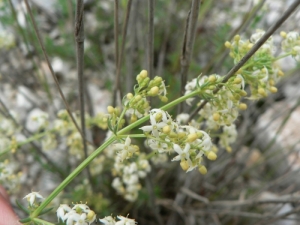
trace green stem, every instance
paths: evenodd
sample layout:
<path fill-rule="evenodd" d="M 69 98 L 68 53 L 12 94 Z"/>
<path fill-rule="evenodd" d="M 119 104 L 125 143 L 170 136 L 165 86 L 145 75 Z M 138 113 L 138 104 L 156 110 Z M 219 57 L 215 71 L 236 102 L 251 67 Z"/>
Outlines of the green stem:
<path fill-rule="evenodd" d="M 135 138 L 142 138 L 147 137 L 143 134 L 132 134 L 128 135 L 120 135 L 117 137 L 122 138 L 128 138 L 126 137 Z"/>
<path fill-rule="evenodd" d="M 39 225 L 41 224 L 42 225 L 56 225 L 54 223 L 48 222 L 44 220 L 38 218 L 34 218 L 33 221 Z"/>
<path fill-rule="evenodd" d="M 273 59 L 273 61 L 277 61 L 278 60 L 286 57 L 291 55 L 291 52 L 284 54 L 277 57 Z"/>
<path fill-rule="evenodd" d="M 50 130 L 44 132 L 43 133 L 37 134 L 29 138 L 24 141 L 17 143 L 17 147 L 18 147 L 31 142 L 39 139 L 46 135 L 48 133 L 52 131 Z M 3 151 L 0 153 L 0 157 L 1 157 L 7 153 L 11 151 L 11 146 L 8 147 Z"/>
<path fill-rule="evenodd" d="M 41 204 L 31 215 L 32 220 L 37 217 L 48 204 L 67 186 L 85 167 L 107 147 L 116 140 L 116 138 L 122 135 L 127 133 L 134 128 L 145 122 L 149 120 L 150 116 L 148 115 L 144 117 L 124 128 L 118 132 L 116 136 L 111 137 L 104 143 L 98 148 L 87 158 L 65 179 Z M 197 90 L 193 92 L 192 92 L 173 101 L 160 108 L 160 109 L 165 110 L 166 110 L 186 100 L 199 94 L 201 90 Z"/>

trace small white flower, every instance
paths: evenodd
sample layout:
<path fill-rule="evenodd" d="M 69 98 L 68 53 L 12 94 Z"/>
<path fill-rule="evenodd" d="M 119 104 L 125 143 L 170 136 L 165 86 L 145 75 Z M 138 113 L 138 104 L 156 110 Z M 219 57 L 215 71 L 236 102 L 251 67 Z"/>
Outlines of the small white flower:
<path fill-rule="evenodd" d="M 191 162 L 190 157 L 189 151 L 190 149 L 190 144 L 187 143 L 185 146 L 184 150 L 182 150 L 180 146 L 176 144 L 173 145 L 174 150 L 178 153 L 178 156 L 177 156 L 172 159 L 172 161 L 187 160 L 189 162 Z"/>
<path fill-rule="evenodd" d="M 143 128 L 139 128 L 145 132 L 152 132 L 152 133 L 155 137 L 159 137 L 159 133 L 163 127 L 167 126 L 167 123 L 163 122 L 159 122 L 158 124 L 155 118 L 155 114 L 150 114 L 150 119 L 151 125 L 142 127 Z M 164 113 L 163 115 L 165 115 Z"/>
<path fill-rule="evenodd" d="M 65 219 L 65 214 L 70 211 L 73 210 L 66 204 L 61 204 L 57 210 L 57 215 L 59 221 L 60 218 L 63 222 Z"/>
<path fill-rule="evenodd" d="M 36 198 L 41 199 L 41 200 L 44 199 L 42 195 L 41 195 L 37 192 L 32 192 L 30 193 L 23 198 L 24 199 L 26 198 L 30 205 L 33 206 L 33 204 L 36 200 Z"/>
<path fill-rule="evenodd" d="M 104 219 L 99 219 L 100 222 L 106 225 L 115 225 L 116 222 L 112 216 L 108 216 L 106 217 L 102 218 Z"/>
<path fill-rule="evenodd" d="M 116 222 L 115 225 L 135 225 L 136 223 L 134 219 L 130 219 L 126 217 L 121 216 L 117 216 L 117 218 L 121 221 Z"/>
<path fill-rule="evenodd" d="M 131 145 L 131 140 L 128 135 L 128 137 L 126 139 L 124 144 L 119 143 L 115 144 L 116 149 L 121 150 L 118 154 L 119 157 L 122 162 L 123 160 L 128 158 L 128 153 L 134 153 L 136 149 Z"/>

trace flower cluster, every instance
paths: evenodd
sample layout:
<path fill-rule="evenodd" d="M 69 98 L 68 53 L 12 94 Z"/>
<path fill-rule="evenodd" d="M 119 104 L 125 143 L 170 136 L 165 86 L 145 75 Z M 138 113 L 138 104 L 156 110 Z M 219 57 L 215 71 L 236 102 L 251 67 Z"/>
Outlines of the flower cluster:
<path fill-rule="evenodd" d="M 81 204 L 75 204 L 72 208 L 68 205 L 66 204 L 61 204 L 57 210 L 57 214 L 58 220 L 60 220 L 64 222 L 68 225 L 89 225 L 95 221 L 96 219 L 96 215 L 94 211 L 92 210 L 85 204 L 79 203 Z"/>
<path fill-rule="evenodd" d="M 145 115 L 149 111 L 150 107 L 148 102 L 147 97 L 158 97 L 162 102 L 166 102 L 169 100 L 166 96 L 167 93 L 165 84 L 161 77 L 157 76 L 151 80 L 148 76 L 147 70 L 143 70 L 137 75 L 136 79 L 138 83 L 134 88 L 134 94 L 128 93 L 123 100 L 124 107 L 126 108 L 126 114 L 130 117 L 130 121 L 133 122 Z"/>
<path fill-rule="evenodd" d="M 282 42 L 282 50 L 287 53 L 291 54 L 297 61 L 300 61 L 300 40 L 299 33 L 294 31 L 288 33 L 284 32 L 281 32 L 280 34 L 284 39 Z"/>
<path fill-rule="evenodd" d="M 137 199 L 139 190 L 141 189 L 141 185 L 138 179 L 145 178 L 147 174 L 148 173 L 152 170 L 148 161 L 149 160 L 143 159 L 145 158 L 143 154 L 141 154 L 136 161 L 137 162 L 132 162 L 125 165 L 126 164 L 121 164 L 116 161 L 114 165 L 114 169 L 113 172 L 116 176 L 113 181 L 112 184 L 113 188 L 117 191 L 117 193 L 123 196 L 126 200 L 130 201 L 134 201 Z"/>
<path fill-rule="evenodd" d="M 274 86 L 278 81 L 284 74 L 274 62 L 276 58 L 274 54 L 275 52 L 275 48 L 273 44 L 273 39 L 271 36 L 262 46 L 245 64 L 237 73 L 242 76 L 246 84 L 249 84 L 251 91 L 250 99 L 258 99 L 266 96 L 270 93 L 276 93 L 278 89 Z M 231 43 L 227 41 L 225 44 L 226 47 L 230 49 L 230 56 L 234 59 L 234 63 L 239 62 L 244 55 L 252 48 L 254 44 L 258 42 L 265 32 L 261 30 L 257 30 L 257 32 L 251 36 L 249 40 L 242 40 L 240 36 L 236 35 Z M 283 45 L 284 46 L 289 46 L 286 44 L 284 44 L 287 41 L 283 41 Z M 291 47 L 286 47 L 287 50 Z"/>
<path fill-rule="evenodd" d="M 211 160 L 215 160 L 217 157 L 216 153 L 213 151 L 211 139 L 207 133 L 192 126 L 186 125 L 180 125 L 176 122 L 172 120 L 170 115 L 166 112 L 162 110 L 158 109 L 154 109 L 150 111 L 150 121 L 151 125 L 145 126 L 141 128 L 144 132 L 148 140 L 148 146 L 155 151 L 159 153 L 177 153 L 178 155 L 173 158 L 172 161 L 180 161 L 180 165 L 183 170 L 187 172 L 191 171 L 197 167 L 202 173 L 205 167 L 202 163 L 204 155 Z"/>
<path fill-rule="evenodd" d="M 7 158 L 4 162 L 0 162 L 0 184 L 12 191 L 13 191 L 17 190 L 17 186 L 18 188 L 20 183 L 20 178 L 22 173 L 20 172 L 16 174 L 16 164 L 10 163 L 10 162 Z"/>
<path fill-rule="evenodd" d="M 116 219 L 111 216 L 107 216 L 107 217 L 102 218 L 104 219 L 99 219 L 100 222 L 106 225 L 133 225 L 137 224 L 134 219 L 129 219 L 131 218 L 121 216 L 117 216 L 117 218 L 120 220 L 116 222 L 115 220 Z"/>

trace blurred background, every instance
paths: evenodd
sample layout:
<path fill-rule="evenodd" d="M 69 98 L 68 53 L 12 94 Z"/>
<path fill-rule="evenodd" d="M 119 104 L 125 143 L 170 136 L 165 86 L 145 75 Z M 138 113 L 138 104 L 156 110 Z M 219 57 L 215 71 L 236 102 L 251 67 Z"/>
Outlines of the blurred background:
<path fill-rule="evenodd" d="M 138 199 L 134 202 L 128 202 L 118 195 L 111 186 L 112 178 L 111 170 L 112 166 L 102 155 L 96 158 L 93 165 L 93 183 L 87 180 L 84 172 L 70 184 L 67 188 L 51 205 L 56 208 L 60 203 L 87 201 L 99 218 L 113 214 L 134 217 L 139 224 L 165 224 L 169 225 L 184 224 L 190 225 L 199 224 L 213 225 L 234 224 L 268 224 L 293 225 L 299 224 L 300 198 L 300 157 L 300 131 L 300 100 L 299 64 L 291 57 L 277 61 L 285 75 L 277 86 L 279 92 L 257 101 L 244 100 L 248 105 L 248 110 L 242 112 L 237 121 L 238 137 L 230 154 L 223 149 L 219 150 L 217 162 L 207 162 L 208 173 L 204 176 L 195 171 L 186 174 L 176 163 L 168 161 L 157 166 L 153 165 L 151 173 L 143 180 Z M 248 39 L 258 29 L 266 30 L 280 17 L 293 1 L 273 0 L 273 1 L 202 0 L 193 32 L 192 49 L 185 50 L 184 46 L 189 16 L 193 10 L 193 1 L 159 0 L 151 1 L 129 0 L 104 0 L 100 1 L 88 0 L 84 3 L 84 55 L 85 107 L 88 118 L 97 118 L 98 113 L 106 113 L 108 104 L 120 105 L 120 100 L 114 101 L 118 73 L 123 95 L 133 90 L 136 76 L 142 69 L 151 70 L 153 75 L 161 76 L 167 85 L 168 97 L 170 101 L 182 96 L 182 83 L 201 75 L 215 74 L 224 75 L 235 65 L 224 46 L 225 41 L 230 41 L 237 33 Z M 73 155 L 66 141 L 67 136 L 56 135 L 57 147 L 47 151 L 40 140 L 20 145 L 16 150 L 11 143 L 19 143 L 43 131 L 37 128 L 35 116 L 46 112 L 49 125 L 54 121 L 59 110 L 64 109 L 64 104 L 59 94 L 37 38 L 24 1 L 14 0 L 5 0 L 0 3 L 0 152 L 8 148 L 16 151 L 12 154 L 0 154 L 2 163 L 8 157 L 10 162 L 7 166 L 12 173 L 20 174 L 16 180 L 1 183 L 10 191 L 12 202 L 20 217 L 25 216 L 14 202 L 19 201 L 30 191 L 39 191 L 45 198 L 85 157 Z M 30 6 L 56 77 L 72 112 L 80 113 L 74 30 L 76 2 L 72 0 L 61 1 L 57 0 L 29 0 Z M 277 31 L 272 37 L 280 53 L 280 31 L 299 31 L 300 12 L 298 8 Z M 86 136 L 97 148 L 106 137 L 107 128 L 96 123 L 91 123 Z M 191 112 L 195 107 L 184 105 L 169 112 L 175 117 L 177 112 Z M 48 217 L 50 221 L 57 222 L 54 209 L 53 214 Z M 153 107 L 161 107 L 162 103 L 153 101 Z M 183 68 L 187 68 L 184 80 L 181 76 Z M 153 28 L 151 24 L 151 9 L 153 13 Z M 56 170 L 57 165 L 63 172 Z M 213 143 L 219 143 L 217 137 Z M 153 60 L 149 65 L 149 58 Z"/>

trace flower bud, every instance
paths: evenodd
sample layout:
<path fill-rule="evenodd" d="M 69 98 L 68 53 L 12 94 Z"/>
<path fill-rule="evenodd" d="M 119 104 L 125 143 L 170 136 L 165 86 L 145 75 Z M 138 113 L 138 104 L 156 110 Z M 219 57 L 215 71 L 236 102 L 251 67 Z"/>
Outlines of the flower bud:
<path fill-rule="evenodd" d="M 270 92 L 275 93 L 278 91 L 276 87 L 272 86 L 270 88 Z"/>
<path fill-rule="evenodd" d="M 281 37 L 286 38 L 287 34 L 286 32 L 282 31 L 281 30 L 280 35 Z"/>
<path fill-rule="evenodd" d="M 159 96 L 160 100 L 165 103 L 168 102 L 168 98 L 165 96 Z"/>
<path fill-rule="evenodd" d="M 226 48 L 231 48 L 231 43 L 228 41 L 227 40 L 224 44 Z"/>
<path fill-rule="evenodd" d="M 204 175 L 207 173 L 207 168 L 205 166 L 201 165 L 199 168 L 199 172 Z"/>
<path fill-rule="evenodd" d="M 234 41 L 238 42 L 239 40 L 240 42 L 240 35 L 235 35 L 234 37 Z"/>
<path fill-rule="evenodd" d="M 239 105 L 239 109 L 242 110 L 246 110 L 247 108 L 247 104 L 244 103 L 240 103 Z"/>
<path fill-rule="evenodd" d="M 216 80 L 216 76 L 214 75 L 210 75 L 208 79 L 210 82 L 215 82 Z"/>
<path fill-rule="evenodd" d="M 158 112 L 160 113 L 156 113 L 155 118 L 156 122 L 161 121 L 162 117 L 162 113 Z"/>
<path fill-rule="evenodd" d="M 188 163 L 185 159 L 184 161 L 181 161 L 180 164 L 181 168 L 185 171 L 187 171 L 189 167 Z"/>
<path fill-rule="evenodd" d="M 233 82 L 235 84 L 240 84 L 242 82 L 242 78 L 238 77 L 236 77 Z"/>
<path fill-rule="evenodd" d="M 196 133 L 192 133 L 194 134 L 190 134 L 187 136 L 187 140 L 185 141 L 190 142 L 191 142 L 195 141 L 198 137 Z"/>
<path fill-rule="evenodd" d="M 170 133 L 171 130 L 170 126 L 166 125 L 168 126 L 164 126 L 162 131 L 164 131 L 162 132 L 166 134 Z"/>
<path fill-rule="evenodd" d="M 137 121 L 137 116 L 134 114 L 133 114 L 130 119 L 130 122 L 133 123 L 136 121 Z"/>
<path fill-rule="evenodd" d="M 278 76 L 282 76 L 280 77 L 284 76 L 284 74 L 280 69 L 278 72 Z"/>
<path fill-rule="evenodd" d="M 215 152 L 211 151 L 207 154 L 207 157 L 208 159 L 213 161 L 217 159 L 217 156 Z"/>
<path fill-rule="evenodd" d="M 213 119 L 214 121 L 218 121 L 220 118 L 220 114 L 216 112 L 216 113 L 213 114 Z"/>
<path fill-rule="evenodd" d="M 114 112 L 114 108 L 111 106 L 109 106 L 108 105 L 107 110 L 109 114 L 113 114 Z"/>
<path fill-rule="evenodd" d="M 142 70 L 139 75 L 141 77 L 139 78 L 145 79 L 148 75 L 147 71 L 146 70 Z"/>
<path fill-rule="evenodd" d="M 155 87 L 152 87 L 148 93 L 150 96 L 154 96 L 158 95 L 159 91 L 159 88 L 157 86 L 153 86 Z"/>
<path fill-rule="evenodd" d="M 258 93 L 263 96 L 266 96 L 266 93 L 264 89 L 262 88 L 258 88 Z"/>
<path fill-rule="evenodd" d="M 128 93 L 126 96 L 128 100 L 132 99 L 133 98 L 133 94 L 132 93 Z"/>

